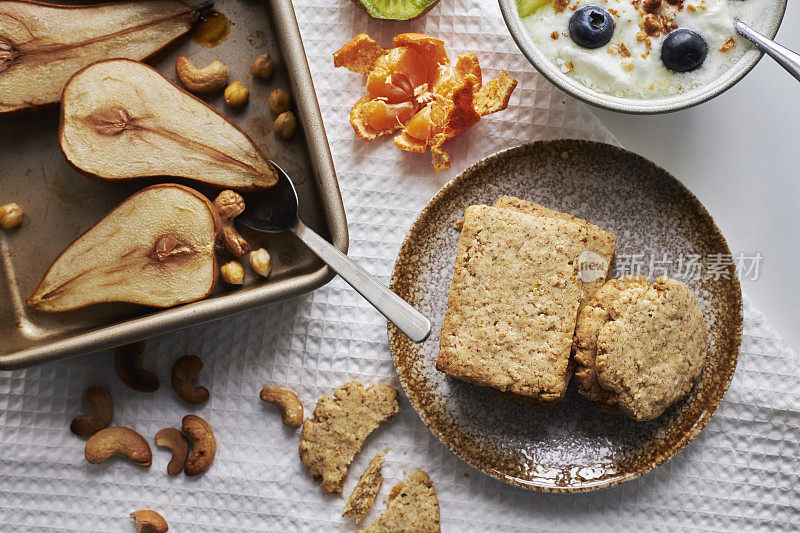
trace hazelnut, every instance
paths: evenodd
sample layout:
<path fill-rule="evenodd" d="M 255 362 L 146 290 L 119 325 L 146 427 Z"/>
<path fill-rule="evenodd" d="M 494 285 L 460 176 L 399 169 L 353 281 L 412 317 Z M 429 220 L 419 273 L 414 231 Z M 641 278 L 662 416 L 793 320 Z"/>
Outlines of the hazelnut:
<path fill-rule="evenodd" d="M 250 253 L 249 258 L 252 269 L 264 278 L 268 277 L 271 271 L 271 258 L 268 252 L 263 247 Z"/>
<path fill-rule="evenodd" d="M 274 70 L 274 65 L 269 54 L 262 54 L 255 59 L 252 64 L 250 69 L 251 73 L 254 77 L 260 78 L 268 80 L 273 76 Z"/>
<path fill-rule="evenodd" d="M 297 124 L 294 114 L 290 111 L 287 111 L 280 114 L 276 119 L 274 123 L 274 132 L 285 139 L 292 137 L 295 132 Z"/>
<path fill-rule="evenodd" d="M 224 92 L 224 99 L 227 105 L 235 108 L 240 107 L 246 104 L 249 98 L 249 90 L 239 82 L 235 81 L 226 88 Z"/>
<path fill-rule="evenodd" d="M 285 91 L 281 89 L 277 89 L 270 94 L 269 101 L 269 105 L 274 114 L 279 115 L 291 109 L 291 96 Z"/>
<path fill-rule="evenodd" d="M 225 282 L 232 285 L 243 285 L 244 271 L 243 267 L 238 261 L 231 261 L 220 267 L 220 274 Z"/>
<path fill-rule="evenodd" d="M 19 205 L 15 203 L 10 203 L 0 206 L 0 224 L 6 230 L 18 227 L 21 223 L 23 215 L 23 212 Z"/>

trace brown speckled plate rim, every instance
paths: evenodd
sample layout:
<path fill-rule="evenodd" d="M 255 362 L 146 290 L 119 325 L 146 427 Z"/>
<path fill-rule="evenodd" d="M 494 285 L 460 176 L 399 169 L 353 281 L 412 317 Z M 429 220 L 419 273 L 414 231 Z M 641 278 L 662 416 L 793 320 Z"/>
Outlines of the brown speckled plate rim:
<path fill-rule="evenodd" d="M 678 437 L 663 443 L 654 461 L 638 464 L 634 471 L 622 472 L 615 477 L 585 482 L 579 485 L 561 486 L 546 485 L 530 480 L 524 481 L 473 460 L 453 433 L 437 426 L 436 421 L 426 410 L 426 406 L 409 385 L 403 371 L 402 358 L 418 356 L 417 346 L 389 323 L 388 328 L 390 347 L 395 368 L 402 386 L 414 409 L 433 434 L 448 448 L 460 458 L 475 468 L 501 481 L 530 490 L 546 492 L 567 493 L 585 492 L 613 486 L 634 479 L 659 467 L 685 447 L 704 428 L 719 405 L 731 382 L 738 359 L 741 342 L 743 319 L 741 286 L 734 276 L 732 283 L 735 315 L 731 323 L 735 322 L 732 333 L 728 338 L 731 350 L 726 359 L 730 362 L 725 368 L 725 374 L 717 377 L 715 386 L 704 401 L 704 409 L 692 426 Z M 560 139 L 527 143 L 495 153 L 470 166 L 443 186 L 426 205 L 414 222 L 402 244 L 393 272 L 391 283 L 392 290 L 411 303 L 415 303 L 409 292 L 410 284 L 406 281 L 414 277 L 406 275 L 407 262 L 415 250 L 414 238 L 422 229 L 432 208 L 454 189 L 500 159 L 510 160 L 516 157 L 525 157 L 531 151 L 539 149 L 582 149 L 600 151 L 604 150 L 617 157 L 628 159 L 650 169 L 654 173 L 670 181 L 675 190 L 696 207 L 697 213 L 710 222 L 707 231 L 724 245 L 724 253 L 731 253 L 727 242 L 708 211 L 695 195 L 676 178 L 662 168 L 643 157 L 627 150 L 605 143 L 573 139 Z"/>

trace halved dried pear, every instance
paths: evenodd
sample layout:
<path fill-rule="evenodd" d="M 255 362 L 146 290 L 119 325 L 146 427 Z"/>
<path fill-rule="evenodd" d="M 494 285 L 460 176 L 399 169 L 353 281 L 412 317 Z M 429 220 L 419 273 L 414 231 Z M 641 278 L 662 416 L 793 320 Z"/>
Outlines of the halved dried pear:
<path fill-rule="evenodd" d="M 65 84 L 74 73 L 93 62 L 111 57 L 141 60 L 148 58 L 191 30 L 202 9 L 179 0 L 126 1 L 93 5 L 51 5 L 27 1 L 5 1 L 0 1 L 0 114 L 28 109 L 59 102 Z"/>
<path fill-rule="evenodd" d="M 77 72 L 70 80 L 64 90 L 62 102 L 60 143 L 67 160 L 80 171 L 94 178 L 111 181 L 163 176 L 188 179 L 218 188 L 246 191 L 269 188 L 277 182 L 277 175 L 270 161 L 244 132 L 207 104 L 173 84 L 154 69 L 142 63 L 123 59 L 116 59 L 97 62 Z"/>
<path fill-rule="evenodd" d="M 215 245 L 220 227 L 220 219 L 212 203 L 197 191 L 180 185 L 159 184 L 137 192 L 113 210 L 71 244 L 52 264 L 42 280 L 27 299 L 27 304 L 34 309 L 47 312 L 67 311 L 105 302 L 125 302 L 164 308 L 201 299 L 208 295 L 214 287 L 218 271 L 215 253 Z"/>

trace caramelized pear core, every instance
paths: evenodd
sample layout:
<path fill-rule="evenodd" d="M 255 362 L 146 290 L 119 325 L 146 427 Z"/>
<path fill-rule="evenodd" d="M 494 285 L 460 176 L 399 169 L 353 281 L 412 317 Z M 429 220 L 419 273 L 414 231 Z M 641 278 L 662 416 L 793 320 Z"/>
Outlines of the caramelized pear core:
<path fill-rule="evenodd" d="M 182 263 L 189 258 L 187 257 L 194 253 L 194 249 L 190 245 L 171 234 L 168 234 L 158 237 L 153 247 L 150 257 L 161 263 L 168 261 Z"/>

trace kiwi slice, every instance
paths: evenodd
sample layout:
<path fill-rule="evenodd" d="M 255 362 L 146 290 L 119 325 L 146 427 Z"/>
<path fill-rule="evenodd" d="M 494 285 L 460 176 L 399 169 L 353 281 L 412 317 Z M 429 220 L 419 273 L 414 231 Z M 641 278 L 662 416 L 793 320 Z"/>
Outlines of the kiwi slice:
<path fill-rule="evenodd" d="M 357 5 L 365 9 L 370 16 L 377 19 L 392 20 L 410 20 L 420 17 L 437 4 L 440 0 L 351 0 Z"/>
<path fill-rule="evenodd" d="M 524 18 L 532 14 L 541 7 L 542 7 L 548 3 L 548 0 L 517 0 L 517 7 L 520 18 Z"/>

